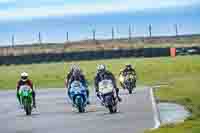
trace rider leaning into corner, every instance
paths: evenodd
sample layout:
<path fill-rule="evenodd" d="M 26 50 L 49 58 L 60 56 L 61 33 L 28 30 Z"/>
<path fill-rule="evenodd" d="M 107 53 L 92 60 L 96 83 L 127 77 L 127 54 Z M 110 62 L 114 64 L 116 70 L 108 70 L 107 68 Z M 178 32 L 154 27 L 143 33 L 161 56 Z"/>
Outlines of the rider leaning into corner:
<path fill-rule="evenodd" d="M 79 67 L 74 65 L 74 66 L 71 67 L 71 71 L 68 73 L 66 81 L 66 86 L 68 89 L 68 95 L 71 100 L 70 93 L 70 86 L 72 82 L 76 80 L 76 81 L 80 81 L 83 85 L 84 86 L 85 86 L 87 94 L 88 99 L 87 104 L 90 104 L 89 99 L 89 94 L 88 85 L 84 75 Z"/>
<path fill-rule="evenodd" d="M 131 64 L 126 64 L 124 69 L 120 70 L 119 76 L 120 75 L 124 76 L 123 77 L 127 75 L 128 73 L 131 74 L 135 75 L 136 77 L 136 72 L 134 68 Z M 125 88 L 122 81 L 121 83 L 120 81 L 121 86 L 124 88 Z"/>
<path fill-rule="evenodd" d="M 28 73 L 24 72 L 22 73 L 21 74 L 21 79 L 18 81 L 17 86 L 17 97 L 20 104 L 21 106 L 21 102 L 19 92 L 20 87 L 24 85 L 28 85 L 32 90 L 33 105 L 33 108 L 36 108 L 36 103 L 35 96 L 36 98 L 35 92 L 33 88 L 33 83 L 32 82 L 28 77 Z"/>
<path fill-rule="evenodd" d="M 116 89 L 117 97 L 119 101 L 123 100 L 119 97 L 119 88 L 117 88 L 116 81 L 115 77 L 114 76 L 110 71 L 106 70 L 106 66 L 102 64 L 100 65 L 98 65 L 97 68 L 97 73 L 94 80 L 96 82 L 94 83 L 97 95 L 98 98 L 101 99 L 100 97 L 98 85 L 101 81 L 107 79 L 112 80 L 114 88 Z"/>

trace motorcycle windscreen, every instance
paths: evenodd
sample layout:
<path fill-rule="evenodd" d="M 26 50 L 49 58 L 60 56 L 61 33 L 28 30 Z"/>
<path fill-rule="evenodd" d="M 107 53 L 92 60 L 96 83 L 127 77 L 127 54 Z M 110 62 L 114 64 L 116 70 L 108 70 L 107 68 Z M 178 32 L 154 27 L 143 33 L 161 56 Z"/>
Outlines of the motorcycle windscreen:
<path fill-rule="evenodd" d="M 29 92 L 28 91 L 24 91 L 24 96 L 28 96 L 29 94 Z"/>
<path fill-rule="evenodd" d="M 129 74 L 125 77 L 126 79 L 127 80 L 133 79 L 132 80 L 136 77 L 132 74 Z"/>
<path fill-rule="evenodd" d="M 81 91 L 79 87 L 75 87 L 71 88 L 71 91 L 70 92 L 74 94 L 81 94 Z"/>
<path fill-rule="evenodd" d="M 100 82 L 99 85 L 99 91 L 104 94 L 112 92 L 114 87 L 113 86 L 112 81 L 110 80 L 104 80 Z"/>
<path fill-rule="evenodd" d="M 28 94 L 31 93 L 31 88 L 29 86 L 25 85 L 23 86 L 21 86 L 19 92 L 20 95 L 26 96 L 30 95 Z"/>
<path fill-rule="evenodd" d="M 80 94 L 83 92 L 84 92 L 85 88 L 82 86 L 81 82 L 77 81 L 73 81 L 75 82 L 72 82 L 71 87 L 71 92 L 70 90 L 71 93 Z"/>

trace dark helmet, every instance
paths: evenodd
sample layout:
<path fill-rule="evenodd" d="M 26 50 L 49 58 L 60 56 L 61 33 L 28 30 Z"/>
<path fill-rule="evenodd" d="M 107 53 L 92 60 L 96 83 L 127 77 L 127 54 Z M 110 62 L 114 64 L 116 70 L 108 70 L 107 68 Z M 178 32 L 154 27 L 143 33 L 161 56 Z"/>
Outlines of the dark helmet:
<path fill-rule="evenodd" d="M 130 64 L 126 64 L 126 68 L 130 69 L 131 67 L 132 69 L 132 65 Z"/>

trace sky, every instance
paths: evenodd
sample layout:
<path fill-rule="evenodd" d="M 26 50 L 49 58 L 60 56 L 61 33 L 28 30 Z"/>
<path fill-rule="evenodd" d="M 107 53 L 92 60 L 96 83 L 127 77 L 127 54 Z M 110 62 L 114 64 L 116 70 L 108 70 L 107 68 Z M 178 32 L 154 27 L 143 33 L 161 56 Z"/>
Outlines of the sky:
<path fill-rule="evenodd" d="M 200 0 L 144 0 L 0 0 L 0 21 L 1 21 L 24 20 L 36 18 L 54 17 L 57 16 L 69 16 L 95 14 L 109 13 L 118 12 L 130 12 L 145 11 L 157 9 L 168 8 L 181 7 L 195 5 L 200 4 Z"/>
<path fill-rule="evenodd" d="M 152 33 L 154 36 L 167 35 L 174 35 L 174 24 L 178 24 L 179 34 L 196 34 L 200 33 L 200 0 L 0 0 L 0 46 L 7 45 L 11 45 L 12 36 L 14 35 L 15 44 L 30 44 L 38 42 L 38 32 L 41 32 L 42 40 L 44 42 L 64 42 L 66 39 L 66 32 L 69 32 L 69 40 L 72 41 L 92 39 L 92 30 L 96 28 L 96 37 L 100 39 L 107 39 L 111 38 L 111 30 L 113 26 L 115 29 L 115 35 L 117 38 L 124 37 L 128 37 L 129 25 L 132 25 L 133 36 L 148 36 L 148 25 L 152 23 Z"/>

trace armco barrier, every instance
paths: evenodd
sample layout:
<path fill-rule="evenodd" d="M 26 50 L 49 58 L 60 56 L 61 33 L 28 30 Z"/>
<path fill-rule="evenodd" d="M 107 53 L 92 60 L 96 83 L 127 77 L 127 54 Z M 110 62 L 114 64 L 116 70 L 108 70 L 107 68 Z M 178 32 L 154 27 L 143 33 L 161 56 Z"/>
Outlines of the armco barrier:
<path fill-rule="evenodd" d="M 176 55 L 191 55 L 200 54 L 200 47 L 186 47 L 182 48 L 176 48 Z"/>
<path fill-rule="evenodd" d="M 51 62 L 65 61 L 84 60 L 89 60 L 108 59 L 116 58 L 131 57 L 153 57 L 170 56 L 170 48 L 141 48 L 139 49 L 123 49 L 115 50 L 97 51 L 93 51 L 75 52 L 61 53 L 33 54 L 28 54 L 20 56 L 0 56 L 0 65 L 19 64 L 30 64 L 34 63 Z M 198 52 L 200 55 L 200 48 L 197 47 Z"/>

